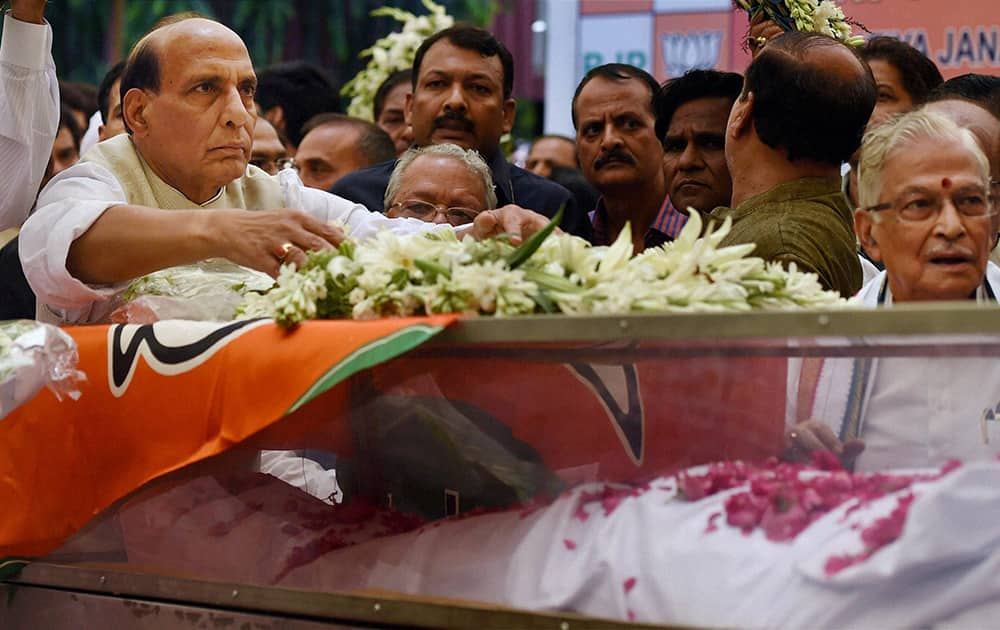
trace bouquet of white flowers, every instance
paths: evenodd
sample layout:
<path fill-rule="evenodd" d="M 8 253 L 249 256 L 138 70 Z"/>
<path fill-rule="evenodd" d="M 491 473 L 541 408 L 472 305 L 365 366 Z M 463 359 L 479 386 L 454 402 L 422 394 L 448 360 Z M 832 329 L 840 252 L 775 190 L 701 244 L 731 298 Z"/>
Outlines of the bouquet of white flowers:
<path fill-rule="evenodd" d="M 785 32 L 793 30 L 822 33 L 853 46 L 858 46 L 864 43 L 864 38 L 860 36 L 852 36 L 852 22 L 847 18 L 838 4 L 833 0 L 734 0 L 737 7 L 747 11 L 751 21 L 762 13 L 781 27 Z"/>
<path fill-rule="evenodd" d="M 429 11 L 428 15 L 419 17 L 407 11 L 390 7 L 382 7 L 371 12 L 371 16 L 389 16 L 404 24 L 402 31 L 391 33 L 360 53 L 361 58 L 370 57 L 368 65 L 343 87 L 341 94 L 353 97 L 346 111 L 349 115 L 373 121 L 373 98 L 379 87 L 392 73 L 411 67 L 417 50 L 426 38 L 453 25 L 454 19 L 445 13 L 445 9 L 431 0 L 423 0 L 423 4 Z"/>
<path fill-rule="evenodd" d="M 815 275 L 748 256 L 755 245 L 718 246 L 731 227 L 730 220 L 700 239 L 702 220 L 694 210 L 677 240 L 634 256 L 630 230 L 628 225 L 610 247 L 596 247 L 575 236 L 552 233 L 559 218 L 516 248 L 503 238 L 478 242 L 469 237 L 459 240 L 451 230 L 402 236 L 387 231 L 360 245 L 346 240 L 337 251 L 309 252 L 307 263 L 297 270 L 288 264 L 281 269 L 276 285 L 266 293 L 249 293 L 237 312 L 237 317 L 272 317 L 285 327 L 313 318 L 370 318 L 448 313 L 505 316 L 539 313 L 594 314 L 618 314 L 631 312 L 708 311 L 775 309 L 799 306 L 829 307 L 847 304 L 837 293 L 823 290 Z"/>

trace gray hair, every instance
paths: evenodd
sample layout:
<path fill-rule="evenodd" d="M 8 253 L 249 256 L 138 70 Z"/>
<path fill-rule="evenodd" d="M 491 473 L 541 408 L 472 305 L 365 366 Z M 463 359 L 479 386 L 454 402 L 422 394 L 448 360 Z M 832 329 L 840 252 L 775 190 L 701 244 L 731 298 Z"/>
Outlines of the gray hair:
<path fill-rule="evenodd" d="M 882 188 L 882 173 L 887 163 L 896 152 L 917 140 L 928 138 L 940 141 L 942 145 L 958 143 L 972 154 L 979 167 L 984 186 L 989 190 L 990 168 L 988 159 L 971 132 L 961 128 L 949 119 L 939 114 L 921 109 L 906 113 L 872 129 L 864 136 L 859 164 L 858 189 L 859 207 L 866 208 L 877 204 Z"/>
<path fill-rule="evenodd" d="M 486 210 L 496 209 L 497 203 L 497 198 L 491 170 L 479 153 L 472 149 L 467 150 L 453 144 L 446 143 L 419 147 L 413 147 L 407 150 L 398 160 L 390 177 L 385 193 L 383 202 L 384 208 L 388 209 L 399 190 L 403 173 L 415 159 L 423 155 L 431 155 L 452 157 L 461 161 L 468 169 L 482 180 L 486 191 Z"/>

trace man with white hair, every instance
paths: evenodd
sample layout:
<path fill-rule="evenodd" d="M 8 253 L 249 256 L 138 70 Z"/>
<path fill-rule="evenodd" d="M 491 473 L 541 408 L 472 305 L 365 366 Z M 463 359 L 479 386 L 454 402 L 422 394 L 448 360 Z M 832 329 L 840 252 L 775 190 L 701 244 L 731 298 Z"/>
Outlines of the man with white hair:
<path fill-rule="evenodd" d="M 886 268 L 864 286 L 858 295 L 868 306 L 890 306 L 895 303 L 940 300 L 971 300 L 995 304 L 1000 286 L 1000 268 L 988 260 L 997 232 L 997 206 L 990 194 L 990 164 L 972 133 L 939 114 L 919 109 L 869 131 L 862 146 L 858 193 L 861 207 L 854 213 L 857 235 L 874 259 L 884 262 Z M 785 435 L 789 454 L 794 458 L 805 457 L 808 452 L 826 447 L 863 470 L 940 465 L 948 459 L 989 459 L 1000 453 L 1000 425 L 992 411 L 1000 406 L 1000 376 L 995 358 L 963 357 L 829 359 L 809 366 L 806 359 L 797 380 L 797 408 L 790 410 L 789 418 L 801 420 Z"/>
<path fill-rule="evenodd" d="M 37 213 L 27 221 L 21 234 L 20 257 L 28 280 L 39 299 L 39 318 L 78 323 L 101 321 L 116 307 L 115 301 L 130 280 L 166 268 L 217 258 L 274 275 L 285 262 L 303 263 L 306 251 L 330 248 L 340 243 L 345 234 L 329 224 L 336 220 L 350 227 L 352 237 L 361 240 L 384 228 L 404 233 L 435 228 L 417 221 L 387 218 L 330 193 L 305 188 L 293 173 L 271 176 L 248 164 L 256 114 L 254 99 L 257 81 L 245 44 L 235 32 L 212 20 L 184 15 L 171 18 L 140 40 L 129 55 L 121 82 L 123 116 L 128 133 L 95 146 L 84 161 L 56 177 L 40 196 Z M 546 225 L 543 217 L 513 205 L 477 220 L 468 230 L 477 239 L 506 232 L 517 237 Z"/>
<path fill-rule="evenodd" d="M 911 301 L 975 299 L 994 301 L 999 269 L 987 261 L 997 230 L 996 208 L 990 195 L 990 163 L 972 134 L 934 112 L 920 112 L 884 129 L 876 128 L 866 137 L 861 159 L 859 179 L 859 209 L 855 214 L 855 228 L 859 238 L 873 258 L 884 263 L 887 268 L 861 290 L 861 296 L 868 303 L 883 304 L 887 301 Z"/>
<path fill-rule="evenodd" d="M 490 168 L 477 151 L 464 149 L 449 143 L 408 149 L 397 161 L 388 183 L 384 203 L 387 216 L 416 218 L 426 222 L 445 223 L 455 226 L 472 223 L 481 211 L 496 209 L 497 199 Z"/>

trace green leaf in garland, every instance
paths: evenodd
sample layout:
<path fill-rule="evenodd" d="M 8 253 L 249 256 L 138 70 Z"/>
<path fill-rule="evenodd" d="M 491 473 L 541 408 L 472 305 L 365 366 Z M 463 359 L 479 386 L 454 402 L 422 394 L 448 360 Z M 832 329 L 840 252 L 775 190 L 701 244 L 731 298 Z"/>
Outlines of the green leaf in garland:
<path fill-rule="evenodd" d="M 534 234 L 526 240 L 513 252 L 507 257 L 507 264 L 510 269 L 516 269 L 527 261 L 541 245 L 555 230 L 561 221 L 564 213 L 564 206 L 562 205 L 546 226 Z"/>
<path fill-rule="evenodd" d="M 544 313 L 550 314 L 558 312 L 558 308 L 544 288 L 539 287 L 538 292 L 532 296 L 533 301 L 539 306 Z"/>
<path fill-rule="evenodd" d="M 428 276 L 428 280 L 432 282 L 435 277 L 439 275 L 449 279 L 451 278 L 450 270 L 443 266 L 427 260 L 419 259 L 414 259 L 414 265 Z"/>

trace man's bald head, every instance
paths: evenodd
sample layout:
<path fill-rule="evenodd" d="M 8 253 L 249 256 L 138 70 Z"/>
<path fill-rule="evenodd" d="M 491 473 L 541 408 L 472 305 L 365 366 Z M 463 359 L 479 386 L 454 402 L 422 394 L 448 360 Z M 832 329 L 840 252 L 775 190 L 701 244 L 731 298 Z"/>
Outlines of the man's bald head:
<path fill-rule="evenodd" d="M 790 161 L 805 160 L 838 165 L 846 161 L 858 148 L 877 99 L 877 89 L 871 71 L 851 48 L 825 35 L 793 31 L 772 39 L 747 69 L 741 101 L 753 92 L 753 122 L 759 139 L 771 148 L 785 150 Z"/>
<path fill-rule="evenodd" d="M 192 201 L 202 203 L 221 188 L 245 173 L 257 116 L 254 102 L 257 80 L 246 46 L 237 34 L 218 22 L 198 17 L 183 17 L 159 26 L 144 37 L 129 56 L 122 79 L 122 100 L 123 116 L 136 149 L 157 175 Z"/>
<path fill-rule="evenodd" d="M 975 137 L 990 163 L 991 179 L 995 182 L 1000 181 L 1000 120 L 986 108 L 977 103 L 961 98 L 948 98 L 927 103 L 924 107 L 925 110 L 942 115 L 961 127 L 969 130 Z"/>
<path fill-rule="evenodd" d="M 953 98 L 928 103 L 923 107 L 929 111 L 940 114 L 951 120 L 961 127 L 969 129 L 979 141 L 987 155 L 993 158 L 1000 157 L 997 153 L 1000 142 L 1000 120 L 984 107 L 974 102 L 959 98 Z"/>
<path fill-rule="evenodd" d="M 245 49 L 245 45 L 237 34 L 223 24 L 194 12 L 184 12 L 165 17 L 155 23 L 151 28 L 133 47 L 126 60 L 119 87 L 120 102 L 124 102 L 125 94 L 131 89 L 136 88 L 158 92 L 160 88 L 161 74 L 161 63 L 165 49 L 170 44 L 183 45 L 192 34 L 229 39 L 236 38 Z M 125 127 L 127 132 L 132 133 L 126 120 Z"/>

